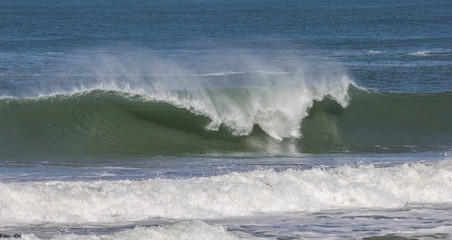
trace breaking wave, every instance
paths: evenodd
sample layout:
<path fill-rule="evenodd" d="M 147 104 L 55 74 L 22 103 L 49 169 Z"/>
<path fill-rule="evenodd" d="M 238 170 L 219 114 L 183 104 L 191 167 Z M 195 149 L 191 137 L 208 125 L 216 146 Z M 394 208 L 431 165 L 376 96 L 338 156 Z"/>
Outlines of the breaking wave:
<path fill-rule="evenodd" d="M 402 152 L 447 150 L 452 144 L 452 112 L 449 105 L 452 100 L 452 93 L 417 94 L 385 93 L 366 91 L 352 86 L 342 95 L 334 97 L 328 93 L 304 100 L 301 94 L 292 89 L 278 89 L 252 88 L 202 90 L 209 101 L 205 102 L 194 98 L 193 92 L 177 91 L 169 100 L 162 97 L 151 99 L 147 96 L 99 90 L 76 94 L 32 99 L 0 99 L 0 151 L 2 157 L 24 157 L 37 155 L 62 157 L 66 156 L 119 157 L 242 152 L 280 153 L 371 152 Z"/>
<path fill-rule="evenodd" d="M 103 55 L 94 61 L 92 55 L 70 59 L 73 66 L 59 73 L 53 72 L 51 77 L 24 85 L 11 85 L 0 100 L 0 158 L 58 157 L 76 156 L 116 158 L 164 155 L 246 152 L 269 153 L 384 152 L 442 151 L 452 146 L 452 112 L 450 108 L 452 93 L 386 93 L 363 89 L 357 86 L 340 65 L 331 63 L 309 62 L 285 55 L 259 58 L 256 53 L 250 54 L 242 51 L 198 57 L 190 56 L 188 60 L 180 56 L 172 60 L 170 56 L 153 56 L 141 50 L 137 52 Z"/>

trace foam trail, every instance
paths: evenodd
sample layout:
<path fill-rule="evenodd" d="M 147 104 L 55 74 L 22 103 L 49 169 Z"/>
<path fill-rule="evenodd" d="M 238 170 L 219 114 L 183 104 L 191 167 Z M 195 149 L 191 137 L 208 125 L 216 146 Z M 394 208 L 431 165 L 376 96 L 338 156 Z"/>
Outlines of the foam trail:
<path fill-rule="evenodd" d="M 112 240 L 135 239 L 148 239 L 185 240 L 189 239 L 204 240 L 215 240 L 256 239 L 276 239 L 272 237 L 259 238 L 251 236 L 248 234 L 241 232 L 236 235 L 236 232 L 227 232 L 222 226 L 209 225 L 197 219 L 192 221 L 183 221 L 163 226 L 141 227 L 136 227 L 132 229 L 109 234 L 89 234 L 89 235 L 70 233 L 62 233 L 52 236 L 51 240 Z M 420 229 L 414 229 L 410 226 L 404 229 L 405 219 L 393 219 L 393 221 L 385 221 L 386 229 L 390 229 L 389 224 L 403 225 L 397 231 L 397 236 L 390 230 L 383 230 L 374 236 L 377 239 L 414 239 L 447 239 L 452 231 L 452 227 L 448 226 L 443 226 Z M 286 237 L 292 239 L 296 236 L 296 239 L 361 239 L 370 236 L 360 231 L 354 231 L 345 224 L 343 231 L 339 232 L 343 235 L 339 236 L 338 232 L 331 233 L 327 231 L 320 232 L 309 229 L 299 229 L 301 225 L 295 226 L 300 232 L 294 232 L 294 237 Z M 43 239 L 37 237 L 33 234 L 22 234 L 20 239 L 29 240 L 36 240 Z M 274 229 L 276 235 L 280 234 L 281 228 Z M 271 235 L 271 230 L 265 233 Z M 374 221 L 368 224 L 375 224 Z M 309 219 L 314 221 L 319 219 Z M 378 223 L 382 224 L 381 219 Z M 351 217 L 347 216 L 340 215 L 344 217 Z"/>
<path fill-rule="evenodd" d="M 198 220 L 192 221 L 183 221 L 163 226 L 147 227 L 136 227 L 133 229 L 122 231 L 112 234 L 88 235 L 64 234 L 57 235 L 51 238 L 54 240 L 105 240 L 140 239 L 152 239 L 181 240 L 189 239 L 206 240 L 236 240 L 244 238 L 239 238 L 231 233 L 227 232 L 223 227 L 210 225 Z M 40 240 L 32 234 L 22 235 L 22 239 L 29 240 Z"/>
<path fill-rule="evenodd" d="M 270 170 L 259 170 L 243 173 L 232 173 L 218 176 L 186 179 L 153 179 L 138 181 L 127 180 L 123 181 L 103 181 L 79 182 L 57 181 L 42 182 L 0 183 L 0 207 L 0 223 L 4 225 L 19 224 L 107 222 L 144 220 L 154 218 L 181 219 L 201 219 L 249 215 L 260 213 L 274 213 L 312 211 L 343 208 L 395 208 L 417 203 L 431 204 L 438 203 L 450 203 L 452 199 L 452 163 L 449 159 L 444 161 L 428 164 L 419 163 L 385 167 L 378 167 L 371 165 L 362 165 L 358 167 L 343 166 L 331 169 L 314 168 L 309 170 L 288 170 L 281 172 Z"/>

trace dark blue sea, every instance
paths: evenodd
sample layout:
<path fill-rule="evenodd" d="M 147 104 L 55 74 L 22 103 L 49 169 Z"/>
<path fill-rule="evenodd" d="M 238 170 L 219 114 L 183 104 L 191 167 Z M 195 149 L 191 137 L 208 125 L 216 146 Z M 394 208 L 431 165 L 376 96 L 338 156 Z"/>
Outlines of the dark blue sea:
<path fill-rule="evenodd" d="M 251 0 L 134 0 L 128 1 L 74 0 L 0 0 L 0 238 L 25 239 L 298 239 L 452 239 L 452 2 L 444 0 L 423 1 Z"/>

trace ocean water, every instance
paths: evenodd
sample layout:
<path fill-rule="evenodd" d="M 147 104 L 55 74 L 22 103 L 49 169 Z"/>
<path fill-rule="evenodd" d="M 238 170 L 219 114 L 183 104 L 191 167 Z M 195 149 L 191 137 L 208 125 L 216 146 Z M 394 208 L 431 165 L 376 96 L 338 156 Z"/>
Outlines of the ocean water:
<path fill-rule="evenodd" d="M 242 0 L 132 1 L 78 0 L 0 1 L 0 238 L 19 239 L 428 239 L 452 239 L 452 2 L 443 0 L 425 1 L 344 1 L 328 0 L 312 1 Z"/>

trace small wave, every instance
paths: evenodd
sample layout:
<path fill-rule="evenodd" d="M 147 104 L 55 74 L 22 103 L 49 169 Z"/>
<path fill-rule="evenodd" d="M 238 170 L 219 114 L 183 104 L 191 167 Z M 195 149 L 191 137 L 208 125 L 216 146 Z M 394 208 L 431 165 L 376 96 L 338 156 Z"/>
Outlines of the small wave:
<path fill-rule="evenodd" d="M 424 51 L 420 51 L 411 53 L 408 53 L 408 55 L 417 56 L 430 56 L 447 55 L 452 55 L 452 53 L 451 52 L 441 51 L 428 50 Z"/>
<path fill-rule="evenodd" d="M 381 54 L 385 53 L 384 51 L 374 50 L 368 50 L 364 51 L 358 51 L 338 52 L 333 52 L 333 55 L 344 56 L 356 56 L 368 54 Z"/>
<path fill-rule="evenodd" d="M 430 54 L 431 53 L 433 52 L 429 51 L 420 51 L 418 52 L 410 53 L 407 55 L 420 56 L 425 56 Z"/>
<path fill-rule="evenodd" d="M 371 54 L 381 54 L 385 52 L 379 51 L 371 50 L 366 53 Z"/>
<path fill-rule="evenodd" d="M 212 76 L 216 77 L 223 76 L 234 75 L 243 74 L 246 72 L 213 72 L 211 73 L 196 74 L 193 76 L 199 76 L 208 77 Z"/>

